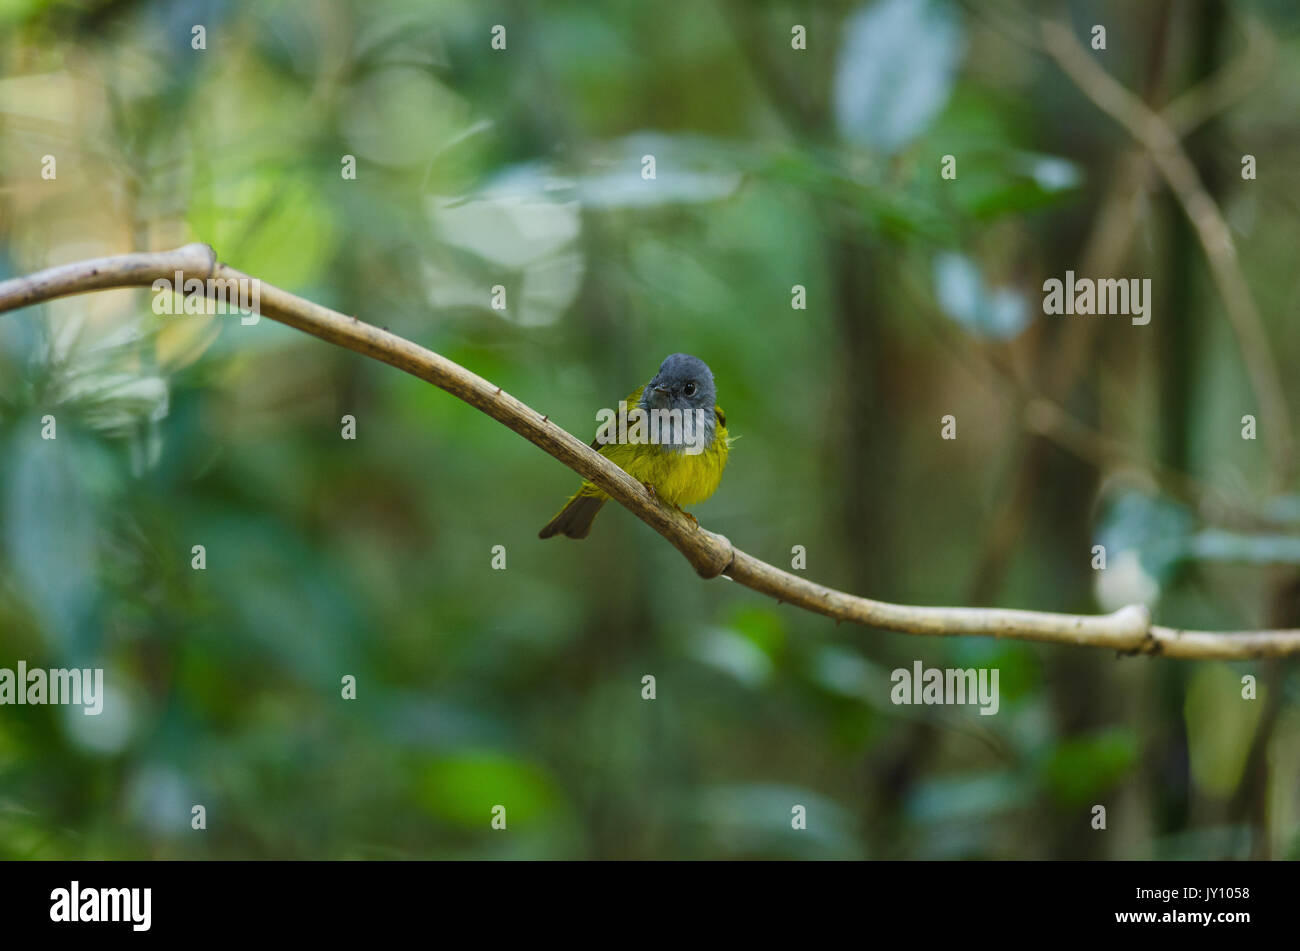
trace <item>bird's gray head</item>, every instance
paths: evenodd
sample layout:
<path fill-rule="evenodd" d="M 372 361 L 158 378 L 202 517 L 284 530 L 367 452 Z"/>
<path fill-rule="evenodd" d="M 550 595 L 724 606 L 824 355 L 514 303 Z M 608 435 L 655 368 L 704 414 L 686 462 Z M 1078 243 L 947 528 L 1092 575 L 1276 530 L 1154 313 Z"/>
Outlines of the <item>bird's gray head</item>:
<path fill-rule="evenodd" d="M 716 392 L 713 376 L 709 368 L 702 360 L 684 353 L 677 353 L 666 358 L 653 379 L 646 385 L 640 402 L 641 408 L 648 410 L 677 410 L 693 418 L 682 429 L 674 425 L 670 430 L 671 435 L 661 442 L 671 448 L 699 451 L 711 444 L 714 439 Z M 698 419 L 702 429 L 691 425 Z"/>
<path fill-rule="evenodd" d="M 702 360 L 688 354 L 678 353 L 665 358 L 655 377 L 647 384 L 642 401 L 645 408 L 675 409 L 704 409 L 712 413 L 716 402 L 716 392 L 712 372 Z"/>

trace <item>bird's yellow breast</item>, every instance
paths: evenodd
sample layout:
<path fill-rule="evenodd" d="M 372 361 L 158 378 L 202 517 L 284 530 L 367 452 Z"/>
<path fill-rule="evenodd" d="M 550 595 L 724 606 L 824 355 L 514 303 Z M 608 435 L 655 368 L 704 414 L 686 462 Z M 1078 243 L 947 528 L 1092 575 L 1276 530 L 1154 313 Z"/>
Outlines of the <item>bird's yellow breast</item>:
<path fill-rule="evenodd" d="M 718 409 L 714 440 L 702 452 L 690 454 L 683 450 L 674 451 L 656 444 L 609 443 L 598 450 L 639 481 L 653 486 L 658 497 L 668 504 L 678 506 L 692 505 L 710 497 L 719 486 L 729 453 L 729 442 L 723 413 Z"/>

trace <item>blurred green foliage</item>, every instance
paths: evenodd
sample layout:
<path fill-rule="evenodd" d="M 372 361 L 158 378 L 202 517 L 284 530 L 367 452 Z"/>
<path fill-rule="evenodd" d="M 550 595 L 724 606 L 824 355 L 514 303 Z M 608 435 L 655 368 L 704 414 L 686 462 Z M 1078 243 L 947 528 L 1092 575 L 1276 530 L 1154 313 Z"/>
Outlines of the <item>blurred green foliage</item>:
<path fill-rule="evenodd" d="M 0 278 L 90 256 L 208 241 L 230 265 L 456 359 L 578 435 L 676 350 L 708 361 L 736 443 L 720 493 L 695 510 L 706 526 L 781 567 L 804 545 L 809 578 L 886 600 L 1088 611 L 1145 599 L 1167 623 L 1213 628 L 1295 623 L 1297 485 L 1266 491 L 1265 453 L 1240 437 L 1240 416 L 1258 411 L 1201 255 L 1157 182 L 1136 195 L 1137 228 L 1118 275 L 1155 278 L 1153 326 L 1042 317 L 1040 283 L 1078 265 L 1132 144 L 1044 58 L 1015 39 L 1040 13 L 1038 4 L 921 2 L 499 3 L 0 0 Z M 154 315 L 148 293 L 117 290 L 0 316 L 0 666 L 105 666 L 110 692 L 103 716 L 57 707 L 0 708 L 0 855 L 7 857 L 493 858 L 1224 857 L 1300 855 L 1300 712 L 1289 666 L 1196 665 L 990 640 L 919 639 L 835 625 L 720 580 L 706 583 L 648 528 L 611 506 L 584 543 L 536 539 L 577 478 L 487 417 L 417 380 L 262 319 Z M 1300 359 L 1294 313 L 1300 20 L 1287 4 L 1239 3 L 1231 19 L 1261 16 L 1274 56 L 1258 86 L 1195 139 L 1193 155 L 1228 217 L 1280 367 Z M 1078 30 L 1109 23 L 1106 69 L 1159 105 L 1208 68 L 1197 48 L 1217 5 L 1109 3 L 1064 8 Z M 1061 403 L 1132 453 L 1099 459 L 1025 429 L 1020 385 L 1051 386 L 1053 361 L 1085 333 L 1093 350 Z M 1001 711 L 890 704 L 889 671 L 919 659 L 929 666 L 999 668 Z M 1171 488 L 1170 469 L 1234 501 L 1225 509 Z M 1240 31 L 1224 30 L 1209 68 L 1242 54 Z M 1270 683 L 1253 704 L 1239 698 L 1246 672 Z M 1260 180 L 1239 181 L 1241 153 L 1258 155 Z M 1108 805 L 1108 832 L 1088 827 L 1093 803 Z M 958 414 L 958 440 L 939 439 L 940 418 Z M 1108 546 L 1107 572 L 1092 571 L 1092 544 Z M 192 804 L 207 807 L 207 831 L 190 830 Z M 508 831 L 490 829 L 495 804 L 507 806 Z M 490 49 L 492 25 L 507 26 L 507 49 Z M 791 49 L 791 25 L 807 27 L 807 50 Z M 957 157 L 957 179 L 939 177 L 941 156 Z M 339 438 L 344 414 L 357 418 L 357 440 Z M 44 415 L 57 416 L 57 440 L 40 438 Z M 491 569 L 493 545 L 506 546 L 507 570 Z M 807 830 L 791 829 L 793 805 L 807 808 Z"/>

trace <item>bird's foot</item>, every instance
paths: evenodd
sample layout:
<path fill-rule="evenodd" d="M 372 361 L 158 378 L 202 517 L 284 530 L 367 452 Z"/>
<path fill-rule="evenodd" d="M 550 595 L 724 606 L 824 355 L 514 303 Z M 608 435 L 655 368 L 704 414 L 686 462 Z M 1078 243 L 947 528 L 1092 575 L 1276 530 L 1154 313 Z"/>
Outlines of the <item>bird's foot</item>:
<path fill-rule="evenodd" d="M 695 529 L 699 529 L 700 525 L 698 519 L 692 514 L 686 511 L 679 506 L 675 506 L 676 510 L 687 518 L 692 522 Z"/>
<path fill-rule="evenodd" d="M 646 490 L 649 496 L 653 499 L 657 499 L 657 492 L 652 484 L 647 482 L 643 482 L 641 483 Z"/>

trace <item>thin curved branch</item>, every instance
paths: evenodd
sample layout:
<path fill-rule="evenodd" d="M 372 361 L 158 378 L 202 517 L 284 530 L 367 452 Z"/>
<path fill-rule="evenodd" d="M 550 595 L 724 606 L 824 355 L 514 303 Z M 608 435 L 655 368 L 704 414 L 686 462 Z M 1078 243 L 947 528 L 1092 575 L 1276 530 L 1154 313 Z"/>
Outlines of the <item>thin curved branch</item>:
<path fill-rule="evenodd" d="M 1239 262 L 1232 234 L 1218 206 L 1206 190 L 1172 123 L 1115 80 L 1084 49 L 1067 26 L 1050 20 L 1042 22 L 1043 45 L 1080 90 L 1130 134 L 1147 152 L 1181 205 L 1203 249 L 1239 347 L 1262 415 L 1266 421 L 1273 480 L 1277 488 L 1286 485 L 1294 471 L 1295 455 L 1289 409 L 1270 342 Z M 1177 122 L 1192 124 L 1189 105 L 1174 113 Z"/>
<path fill-rule="evenodd" d="M 592 481 L 675 546 L 705 579 L 723 574 L 748 588 L 836 620 L 917 635 L 986 636 L 1094 647 L 1180 658 L 1229 659 L 1300 654 L 1300 630 L 1263 631 L 1229 634 L 1178 630 L 1152 625 L 1146 608 L 1135 605 L 1101 616 L 983 608 L 906 606 L 856 597 L 800 578 L 735 549 L 727 538 L 698 527 L 685 517 L 652 497 L 636 479 L 541 414 L 493 384 L 440 355 L 386 331 L 259 281 L 260 314 L 327 341 L 396 367 L 441 388 L 507 426 L 580 475 Z M 211 295 L 214 280 L 255 280 L 219 262 L 209 245 L 193 244 L 169 252 L 131 254 L 73 263 L 0 283 L 0 313 L 69 295 L 118 287 L 149 287 L 158 279 L 199 279 Z"/>

